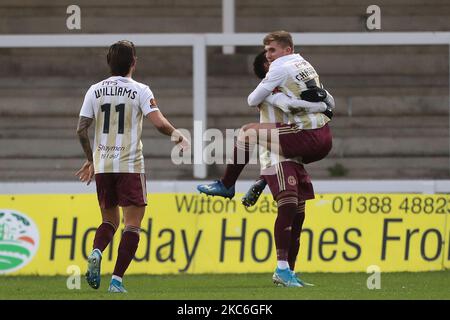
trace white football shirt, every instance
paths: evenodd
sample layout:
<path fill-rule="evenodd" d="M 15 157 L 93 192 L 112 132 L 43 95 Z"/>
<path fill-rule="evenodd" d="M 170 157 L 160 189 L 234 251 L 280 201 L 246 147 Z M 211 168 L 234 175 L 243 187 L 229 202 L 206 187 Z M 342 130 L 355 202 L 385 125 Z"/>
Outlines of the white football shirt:
<path fill-rule="evenodd" d="M 91 118 L 95 119 L 95 134 L 93 150 L 93 156 L 95 173 L 145 173 L 141 138 L 143 117 L 150 113 L 158 110 L 154 96 L 149 87 L 130 78 L 118 76 L 113 76 L 91 86 L 87 92 L 80 112 L 80 116 Z"/>
<path fill-rule="evenodd" d="M 280 108 L 273 105 L 268 102 L 268 98 L 264 102 L 259 105 L 260 117 L 260 123 L 287 123 L 292 116 L 292 114 L 288 112 L 285 112 Z M 267 169 L 279 163 L 286 161 L 292 161 L 301 164 L 302 162 L 302 157 L 290 158 L 286 158 L 278 152 L 272 152 L 268 150 L 265 146 L 261 145 L 259 147 L 259 155 L 261 170 Z"/>
<path fill-rule="evenodd" d="M 310 63 L 298 54 L 292 54 L 278 58 L 271 63 L 269 70 L 265 77 L 257 87 L 254 92 L 259 88 L 263 88 L 267 92 L 272 92 L 276 87 L 289 97 L 295 98 L 299 98 L 302 91 L 307 90 L 308 86 L 321 86 L 317 72 Z M 330 119 L 322 113 L 318 112 L 309 113 L 306 109 L 288 117 L 286 124 L 296 124 L 301 129 L 314 129 L 323 127 Z"/>

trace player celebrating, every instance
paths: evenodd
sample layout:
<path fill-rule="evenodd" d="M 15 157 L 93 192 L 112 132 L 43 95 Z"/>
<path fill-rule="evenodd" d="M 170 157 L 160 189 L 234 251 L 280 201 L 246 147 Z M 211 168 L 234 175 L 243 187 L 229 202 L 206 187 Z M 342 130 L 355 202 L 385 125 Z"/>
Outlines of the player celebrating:
<path fill-rule="evenodd" d="M 281 156 L 274 155 L 261 145 L 260 150 L 260 160 L 263 176 L 250 189 L 243 198 L 243 205 L 250 206 L 254 204 L 268 182 L 274 199 L 278 199 L 282 194 L 288 192 L 293 195 L 297 195 L 297 213 L 292 217 L 280 211 L 275 222 L 274 231 L 275 244 L 277 251 L 277 268 L 272 278 L 274 283 L 289 287 L 301 287 L 313 285 L 300 279 L 295 273 L 296 260 L 300 247 L 300 237 L 305 215 L 305 201 L 314 198 L 314 191 L 309 176 L 301 162 L 301 158 L 286 159 Z M 297 113 L 300 109 L 286 106 L 293 104 L 289 97 L 282 93 L 271 94 L 270 99 L 266 99 L 258 106 L 260 113 L 260 123 L 282 121 L 287 122 L 292 113 Z M 331 119 L 335 101 L 327 91 L 329 106 L 320 101 L 311 103 L 301 100 L 306 105 L 301 109 L 309 113 L 324 112 Z M 256 56 L 253 66 L 255 73 L 260 79 L 264 78 L 269 68 L 269 64 L 265 56 L 265 51 Z M 306 90 L 301 94 L 306 97 Z M 282 272 L 283 269 L 290 272 Z"/>
<path fill-rule="evenodd" d="M 301 111 L 308 113 L 313 113 L 322 112 L 332 120 L 335 104 L 334 99 L 330 93 L 325 90 L 325 98 L 317 96 L 322 90 L 311 89 L 301 92 L 301 100 L 290 97 L 281 92 L 273 93 L 264 100 L 258 107 L 260 114 L 260 122 L 263 123 L 280 121 L 283 122 L 289 122 L 289 118 Z M 243 206 L 252 207 L 257 201 L 267 184 L 263 177 L 260 177 L 249 189 L 242 199 Z M 253 69 L 255 74 L 260 80 L 264 79 L 268 71 L 270 64 L 265 56 L 266 52 L 264 51 L 255 57 L 253 64 Z M 266 149 L 262 147 L 262 151 L 260 155 L 260 162 L 263 170 L 269 168 L 273 155 Z M 301 158 L 297 159 L 288 159 L 289 161 L 301 163 Z M 281 158 L 278 154 L 275 158 Z"/>
<path fill-rule="evenodd" d="M 107 58 L 111 73 L 111 77 L 91 86 L 87 92 L 80 112 L 77 133 L 87 160 L 76 174 L 82 182 L 90 183 L 95 173 L 98 200 L 102 216 L 102 222 L 95 234 L 92 253 L 88 256 L 88 267 L 86 278 L 89 285 L 95 289 L 99 289 L 102 253 L 111 241 L 119 225 L 120 219 L 119 206 L 122 207 L 123 219 L 125 226 L 119 246 L 117 259 L 108 292 L 126 292 L 122 282 L 123 276 L 138 248 L 141 224 L 147 203 L 146 181 L 141 138 L 143 117 L 147 118 L 161 133 L 172 137 L 182 150 L 189 148 L 189 143 L 185 137 L 179 133 L 160 112 L 153 94 L 149 87 L 131 79 L 136 66 L 136 51 L 132 42 L 123 40 L 110 46 Z M 88 135 L 88 128 L 95 119 L 95 131 L 94 148 L 92 151 Z"/>
<path fill-rule="evenodd" d="M 289 33 L 282 31 L 272 33 L 266 36 L 264 40 L 267 60 L 271 64 L 268 73 L 264 79 L 250 95 L 248 101 L 250 106 L 259 106 L 261 113 L 261 124 L 250 124 L 243 127 L 240 132 L 234 151 L 233 164 L 228 164 L 223 179 L 210 184 L 197 186 L 200 192 L 210 195 L 216 195 L 232 198 L 234 194 L 234 184 L 248 161 L 252 150 L 256 143 L 265 148 L 269 155 L 265 157 L 271 162 L 273 147 L 273 141 L 271 135 L 275 132 L 280 148 L 280 156 L 285 159 L 301 157 L 302 163 L 308 163 L 319 160 L 325 157 L 331 149 L 332 138 L 327 123 L 332 118 L 320 112 L 308 114 L 306 110 L 297 114 L 274 117 L 274 108 L 264 108 L 262 102 L 266 102 L 276 88 L 289 96 L 300 97 L 303 92 L 311 91 L 323 100 L 327 98 L 327 92 L 321 88 L 318 75 L 313 67 L 299 55 L 293 53 L 293 46 L 292 39 Z M 263 178 L 269 185 L 278 207 L 278 213 L 275 225 L 275 242 L 277 250 L 277 267 L 273 276 L 273 282 L 289 287 L 300 287 L 306 284 L 296 277 L 293 271 L 297 254 L 299 249 L 299 237 L 304 219 L 305 200 L 314 198 L 313 188 L 308 175 L 300 163 L 296 166 L 290 161 L 278 161 L 263 170 Z M 244 161 L 239 164 L 239 153 L 244 153 Z M 259 181 L 257 187 L 264 188 L 264 182 Z M 272 123 L 267 123 L 268 118 L 272 118 Z M 267 140 L 261 138 L 262 132 Z"/>
<path fill-rule="evenodd" d="M 277 268 L 272 277 L 274 283 L 288 287 L 298 287 L 311 286 L 313 285 L 304 281 L 295 273 L 296 260 L 300 247 L 300 236 L 305 217 L 305 201 L 314 198 L 314 191 L 309 176 L 301 162 L 301 158 L 286 159 L 281 156 L 274 155 L 261 145 L 259 157 L 263 175 L 250 189 L 242 199 L 243 205 L 250 206 L 255 203 L 268 182 L 274 199 L 278 199 L 282 193 L 288 192 L 293 195 L 297 195 L 297 213 L 291 217 L 280 210 L 275 221 L 274 230 L 275 245 L 277 250 Z M 272 94 L 269 99 L 265 99 L 258 107 L 260 114 L 260 122 L 263 123 L 280 121 L 287 122 L 290 117 L 301 110 L 311 113 L 318 112 L 325 112 L 331 119 L 334 101 L 327 91 L 330 102 L 330 107 L 322 102 L 315 102 L 311 103 L 301 100 L 306 105 L 300 110 L 291 106 L 292 102 L 288 96 L 283 93 Z M 265 56 L 265 51 L 256 56 L 253 65 L 255 73 L 260 79 L 264 78 L 269 68 L 269 64 Z M 282 272 L 283 268 L 287 272 Z"/>
<path fill-rule="evenodd" d="M 264 123 L 252 123 L 242 126 L 234 150 L 232 163 L 227 165 L 225 173 L 222 179 L 210 184 L 201 185 L 197 187 L 200 192 L 210 195 L 218 195 L 223 197 L 232 198 L 235 192 L 234 185 L 245 165 L 249 162 L 250 156 L 256 144 L 262 145 L 272 151 L 278 148 L 280 154 L 286 158 L 302 157 L 302 163 L 309 163 L 323 159 L 330 152 L 332 145 L 332 137 L 328 124 L 330 118 L 321 112 L 314 113 L 301 112 L 288 118 L 288 122 Z M 326 91 L 322 89 L 318 74 L 312 66 L 298 54 L 294 54 L 293 44 L 291 35 L 284 31 L 269 33 L 264 39 L 267 60 L 271 63 L 269 70 L 266 76 L 248 98 L 248 105 L 257 106 L 273 93 L 276 88 L 289 96 L 300 98 L 301 94 L 311 88 L 319 98 L 326 99 Z M 275 142 L 271 137 L 275 135 Z M 261 138 L 263 135 L 266 139 Z"/>

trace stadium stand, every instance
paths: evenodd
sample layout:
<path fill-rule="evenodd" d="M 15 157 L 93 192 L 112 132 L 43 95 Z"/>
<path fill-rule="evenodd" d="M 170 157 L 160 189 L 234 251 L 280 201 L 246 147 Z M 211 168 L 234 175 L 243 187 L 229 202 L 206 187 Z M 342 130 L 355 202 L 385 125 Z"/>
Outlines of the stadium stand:
<path fill-rule="evenodd" d="M 315 66 L 325 85 L 337 99 L 337 112 L 331 124 L 335 139 L 332 153 L 327 159 L 307 167 L 313 179 L 345 178 L 402 179 L 414 178 L 449 179 L 449 58 L 448 46 L 306 47 L 297 44 L 297 50 Z M 83 155 L 75 134 L 78 113 L 85 92 L 91 84 L 102 79 L 106 73 L 105 48 L 59 48 L 25 49 L 0 49 L 0 62 L 3 71 L 0 77 L 0 181 L 74 180 L 73 174 L 82 162 Z M 65 26 L 67 1 L 24 0 L 20 2 L 5 0 L 0 4 L 0 34 L 62 33 L 138 33 L 221 32 L 221 0 L 165 0 L 95 1 L 95 6 L 86 0 L 78 1 L 82 9 L 82 31 L 68 31 Z M 274 1 L 262 0 L 236 1 L 236 32 L 264 32 L 283 28 L 292 32 L 365 32 L 365 10 L 369 2 L 354 0 L 327 0 L 310 3 L 288 0 Z M 221 47 L 208 48 L 208 128 L 237 128 L 244 123 L 257 121 L 257 113 L 246 106 L 246 97 L 257 83 L 250 68 L 253 57 L 260 49 L 256 47 L 237 47 L 235 55 L 222 55 Z M 159 48 L 138 48 L 138 68 L 135 79 L 150 84 L 162 109 L 177 127 L 192 129 L 192 50 L 188 48 Z M 376 2 L 382 9 L 382 31 L 450 31 L 450 4 L 444 0 L 380 0 Z M 175 166 L 167 156 L 173 145 L 148 124 L 144 130 L 143 140 L 148 176 L 154 179 L 192 179 L 192 167 L 188 165 Z M 247 179 L 257 178 L 258 165 L 252 165 L 242 176 Z M 209 177 L 216 177 L 225 167 L 209 166 Z M 117 17 L 116 23 L 110 24 L 111 16 Z"/>

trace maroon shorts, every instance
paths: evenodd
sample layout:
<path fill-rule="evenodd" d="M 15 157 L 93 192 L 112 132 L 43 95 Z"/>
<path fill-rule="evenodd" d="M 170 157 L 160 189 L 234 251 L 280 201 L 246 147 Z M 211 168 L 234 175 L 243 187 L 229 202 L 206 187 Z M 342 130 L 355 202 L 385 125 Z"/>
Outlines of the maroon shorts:
<path fill-rule="evenodd" d="M 277 123 L 277 128 L 279 128 L 279 141 L 282 154 L 287 158 L 302 157 L 302 162 L 306 164 L 320 160 L 326 157 L 332 148 L 332 138 L 331 131 L 327 123 L 322 128 L 305 130 L 299 129 L 297 125 L 293 124 L 290 125 L 281 123 Z"/>
<path fill-rule="evenodd" d="M 314 190 L 310 178 L 303 165 L 292 161 L 283 161 L 276 165 L 264 170 L 262 176 L 267 183 L 275 200 L 276 200 L 278 195 L 283 191 L 289 191 L 296 194 L 299 200 L 304 200 L 314 199 Z"/>
<path fill-rule="evenodd" d="M 145 174 L 137 173 L 100 173 L 95 175 L 98 200 L 99 204 L 102 209 L 106 209 L 114 207 L 118 205 L 122 207 L 131 206 L 147 206 L 147 200 L 146 179 Z"/>

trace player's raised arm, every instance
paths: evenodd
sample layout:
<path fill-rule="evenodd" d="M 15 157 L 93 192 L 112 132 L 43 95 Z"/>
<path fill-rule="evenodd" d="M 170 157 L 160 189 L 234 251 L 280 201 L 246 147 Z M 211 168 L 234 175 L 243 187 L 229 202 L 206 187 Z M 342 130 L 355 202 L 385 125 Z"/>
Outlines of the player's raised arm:
<path fill-rule="evenodd" d="M 256 106 L 263 102 L 272 92 L 272 91 L 282 83 L 284 79 L 284 74 L 278 69 L 280 68 L 270 69 L 266 76 L 256 88 L 248 97 L 248 102 L 247 100 L 249 106 Z"/>
<path fill-rule="evenodd" d="M 309 113 L 313 113 L 324 112 L 327 108 L 326 102 L 311 102 L 304 100 L 299 99 L 290 97 L 283 93 L 279 92 L 271 95 L 266 98 L 267 102 L 276 107 L 281 109 L 284 112 L 290 112 L 294 113 L 303 110 Z"/>
<path fill-rule="evenodd" d="M 301 95 L 302 99 L 290 97 L 285 94 L 280 92 L 273 94 L 266 98 L 269 103 L 279 108 L 285 112 L 290 112 L 295 113 L 299 111 L 305 111 L 308 113 L 315 113 L 328 111 L 331 112 L 335 109 L 335 102 L 333 97 L 327 90 L 319 89 L 324 93 L 325 97 L 318 96 L 318 93 L 313 90 L 309 90 L 304 91 Z M 313 91 L 313 95 L 308 93 L 309 91 Z"/>

